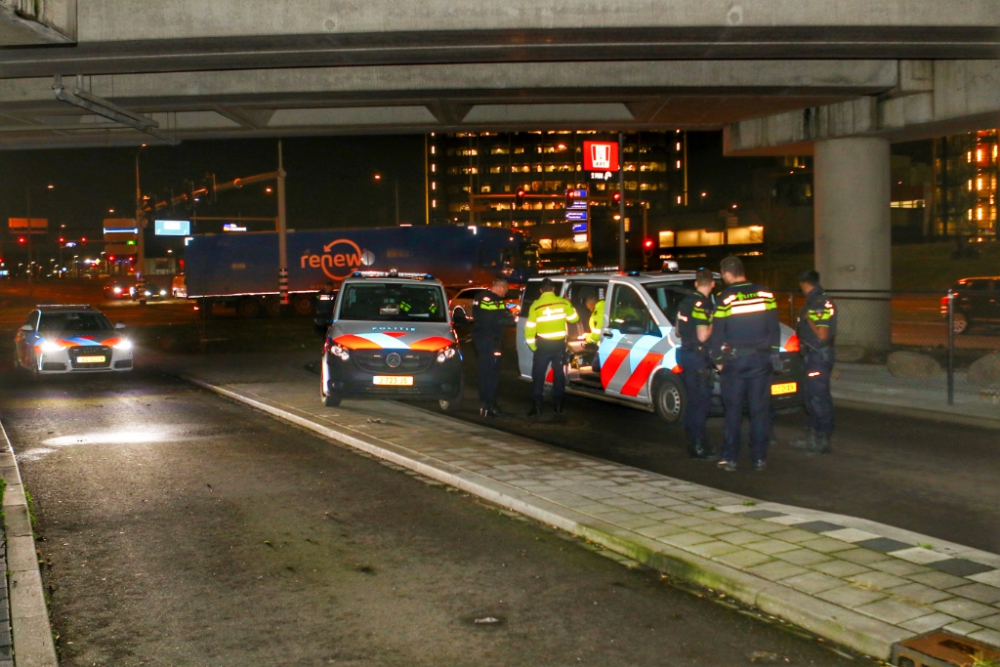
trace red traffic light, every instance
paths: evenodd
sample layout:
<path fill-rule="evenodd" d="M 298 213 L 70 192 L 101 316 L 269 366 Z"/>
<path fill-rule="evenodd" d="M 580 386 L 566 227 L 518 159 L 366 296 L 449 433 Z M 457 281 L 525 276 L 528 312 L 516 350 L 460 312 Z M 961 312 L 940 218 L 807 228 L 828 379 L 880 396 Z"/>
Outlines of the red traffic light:
<path fill-rule="evenodd" d="M 621 192 L 614 192 L 613 195 L 613 200 L 616 204 L 620 202 L 622 197 Z"/>
<path fill-rule="evenodd" d="M 63 237 L 59 237 L 59 243 L 65 243 L 65 238 Z"/>
<path fill-rule="evenodd" d="M 525 195 L 526 194 L 524 189 L 519 189 L 517 192 L 517 197 L 519 198 L 523 198 Z"/>
<path fill-rule="evenodd" d="M 20 244 L 25 244 L 27 241 L 26 237 L 19 237 L 18 242 Z"/>
<path fill-rule="evenodd" d="M 643 243 L 643 247 L 648 250 L 652 250 L 654 243 L 652 239 L 646 238 Z"/>
<path fill-rule="evenodd" d="M 109 262 L 114 262 L 115 260 L 115 256 L 113 255 L 109 255 L 108 258 L 107 258 Z"/>
<path fill-rule="evenodd" d="M 85 243 L 87 242 L 87 238 L 85 237 L 81 237 L 81 243 Z"/>

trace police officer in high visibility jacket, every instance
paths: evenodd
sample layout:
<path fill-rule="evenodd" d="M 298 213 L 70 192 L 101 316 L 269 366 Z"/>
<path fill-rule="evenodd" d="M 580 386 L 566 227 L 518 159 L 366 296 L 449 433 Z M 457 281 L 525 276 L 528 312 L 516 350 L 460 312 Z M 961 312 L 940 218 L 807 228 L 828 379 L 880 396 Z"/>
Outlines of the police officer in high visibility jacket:
<path fill-rule="evenodd" d="M 586 305 L 591 311 L 588 323 L 589 330 L 586 336 L 586 342 L 595 345 L 600 343 L 601 332 L 604 325 L 605 300 L 592 296 L 587 299 Z"/>
<path fill-rule="evenodd" d="M 525 328 L 525 340 L 529 348 L 533 351 L 532 376 L 532 398 L 533 404 L 528 416 L 533 417 L 541 414 L 545 377 L 551 365 L 553 372 L 553 387 L 552 391 L 555 414 L 561 414 L 565 395 L 565 376 L 563 366 L 568 330 L 567 325 L 579 321 L 579 316 L 571 303 L 555 294 L 555 284 L 546 278 L 541 284 L 541 295 L 530 307 Z"/>
<path fill-rule="evenodd" d="M 706 426 L 710 408 L 715 366 L 710 357 L 708 343 L 711 334 L 715 306 L 712 295 L 715 285 L 714 277 L 710 271 L 702 269 L 696 273 L 695 282 L 696 291 L 684 299 L 678 307 L 676 331 L 681 340 L 681 346 L 678 352 L 678 363 L 682 370 L 681 376 L 686 390 L 687 400 L 684 416 L 684 424 L 689 443 L 688 451 L 691 458 L 711 461 L 717 458 L 707 443 Z"/>
<path fill-rule="evenodd" d="M 721 264 L 721 272 L 728 287 L 721 293 L 714 318 L 711 345 L 712 354 L 721 371 L 721 387 L 725 416 L 725 438 L 718 467 L 726 471 L 735 472 L 741 445 L 740 436 L 744 408 L 749 407 L 751 456 L 754 469 L 760 471 L 765 469 L 771 430 L 770 388 L 773 371 L 772 355 L 780 350 L 780 325 L 773 293 L 761 286 L 747 281 L 742 261 L 736 257 L 726 257 Z"/>
<path fill-rule="evenodd" d="M 500 376 L 501 350 L 505 328 L 512 322 L 512 318 L 508 312 L 504 300 L 509 285 L 504 279 L 495 279 L 489 291 L 473 301 L 473 328 L 472 335 L 478 356 L 478 378 L 480 402 L 480 415 L 484 417 L 496 417 L 500 415 L 497 399 Z"/>
<path fill-rule="evenodd" d="M 797 333 L 804 362 L 806 377 L 803 387 L 808 415 L 808 430 L 805 438 L 791 441 L 791 445 L 806 449 L 808 454 L 830 453 L 831 449 L 830 439 L 834 428 L 834 409 L 830 386 L 831 375 L 834 363 L 834 343 L 837 327 L 837 314 L 835 305 L 820 285 L 820 275 L 811 269 L 799 275 L 800 289 L 806 297 L 806 302 L 800 311 Z"/>

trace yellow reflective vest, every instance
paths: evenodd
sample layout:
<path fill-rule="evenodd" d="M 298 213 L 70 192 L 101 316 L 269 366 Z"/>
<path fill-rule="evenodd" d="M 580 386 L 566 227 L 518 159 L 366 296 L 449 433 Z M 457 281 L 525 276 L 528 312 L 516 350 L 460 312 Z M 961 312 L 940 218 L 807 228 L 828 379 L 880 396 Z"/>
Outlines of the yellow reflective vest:
<path fill-rule="evenodd" d="M 558 296 L 553 292 L 545 292 L 531 305 L 525 327 L 525 340 L 528 346 L 532 351 L 536 351 L 536 337 L 545 340 L 566 340 L 568 333 L 566 324 L 579 322 L 579 316 L 575 309 L 569 301 Z"/>
<path fill-rule="evenodd" d="M 600 300 L 595 305 L 589 320 L 589 324 L 590 330 L 586 337 L 586 341 L 593 344 L 600 343 L 600 337 L 603 326 L 605 307 L 605 300 Z"/>

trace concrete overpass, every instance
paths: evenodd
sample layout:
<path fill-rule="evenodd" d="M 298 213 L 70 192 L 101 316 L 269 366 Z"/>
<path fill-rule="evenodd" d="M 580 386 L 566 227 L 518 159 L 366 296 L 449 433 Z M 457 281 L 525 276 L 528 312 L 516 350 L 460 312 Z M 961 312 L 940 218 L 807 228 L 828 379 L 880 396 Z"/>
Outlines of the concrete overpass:
<path fill-rule="evenodd" d="M 426 2 L 302 0 L 275 2 L 180 0 L 0 0 L 0 149 L 128 145 L 194 139 L 367 133 L 539 129 L 725 129 L 729 154 L 816 153 L 817 263 L 831 287 L 888 289 L 889 285 L 889 142 L 1000 126 L 1000 3 L 995 0 L 643 0 L 430 0 Z"/>

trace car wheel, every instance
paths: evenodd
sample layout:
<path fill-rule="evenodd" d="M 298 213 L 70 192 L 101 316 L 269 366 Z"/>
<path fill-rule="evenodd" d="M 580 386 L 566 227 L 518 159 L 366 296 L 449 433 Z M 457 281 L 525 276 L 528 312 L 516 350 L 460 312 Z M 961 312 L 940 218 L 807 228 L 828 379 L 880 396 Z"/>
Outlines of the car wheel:
<path fill-rule="evenodd" d="M 241 300 L 238 304 L 236 310 L 238 317 L 246 319 L 255 318 L 259 316 L 262 310 L 260 302 L 254 298 L 249 297 Z"/>
<path fill-rule="evenodd" d="M 959 311 L 956 311 L 953 316 L 953 327 L 954 333 L 960 335 L 968 332 L 971 327 L 971 323 L 965 314 Z"/>
<path fill-rule="evenodd" d="M 455 397 L 450 399 L 439 399 L 439 408 L 444 412 L 457 412 L 461 408 L 463 397 L 464 381 L 460 382 L 459 390 Z"/>
<path fill-rule="evenodd" d="M 683 421 L 684 412 L 686 407 L 686 394 L 683 384 L 674 376 L 668 376 L 662 374 L 654 383 L 653 394 L 654 408 L 657 415 L 666 423 L 671 426 L 679 426 Z"/>

